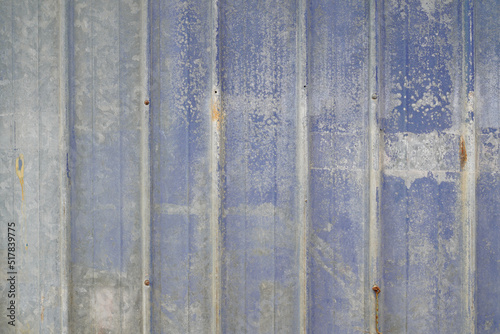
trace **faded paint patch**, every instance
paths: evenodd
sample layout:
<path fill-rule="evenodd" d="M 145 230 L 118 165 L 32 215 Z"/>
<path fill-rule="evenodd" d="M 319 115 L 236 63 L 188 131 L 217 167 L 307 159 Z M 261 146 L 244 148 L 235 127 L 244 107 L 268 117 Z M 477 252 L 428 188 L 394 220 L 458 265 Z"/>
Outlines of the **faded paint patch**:
<path fill-rule="evenodd" d="M 399 171 L 459 171 L 459 136 L 454 133 L 447 133 L 434 131 L 430 133 L 415 134 L 410 132 L 403 132 L 395 134 L 386 134 L 384 138 L 384 154 L 383 158 L 384 170 Z"/>

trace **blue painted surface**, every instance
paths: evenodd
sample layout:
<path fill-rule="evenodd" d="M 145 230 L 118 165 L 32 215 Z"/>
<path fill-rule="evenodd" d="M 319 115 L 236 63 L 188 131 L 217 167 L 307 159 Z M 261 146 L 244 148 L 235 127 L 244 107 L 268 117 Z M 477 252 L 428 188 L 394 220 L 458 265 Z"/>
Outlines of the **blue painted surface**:
<path fill-rule="evenodd" d="M 308 312 L 309 333 L 356 333 L 366 329 L 365 302 L 365 280 L 368 221 L 368 203 L 367 199 L 368 183 L 368 54 L 369 4 L 364 1 L 312 1 L 309 8 L 309 62 L 308 107 L 311 135 L 310 139 L 311 161 L 310 187 L 311 191 L 311 225 L 309 237 L 309 271 L 308 285 L 310 297 Z"/>
<path fill-rule="evenodd" d="M 383 233 L 382 238 L 384 303 L 383 328 L 389 332 L 417 332 L 423 330 L 430 333 L 450 332 L 459 332 L 465 326 L 461 312 L 461 284 L 462 266 L 460 257 L 461 235 L 460 221 L 456 211 L 458 192 L 456 181 L 458 177 L 456 173 L 449 176 L 450 180 L 439 183 L 431 173 L 428 177 L 416 178 L 409 188 L 401 178 L 388 176 L 383 179 L 382 201 Z"/>
<path fill-rule="evenodd" d="M 193 1 L 151 1 L 150 35 L 151 77 L 151 117 L 151 217 L 152 221 L 151 232 L 152 294 L 151 327 L 154 333 L 201 333 L 211 328 L 211 314 L 210 271 L 211 251 L 209 217 L 210 213 L 210 175 L 209 170 L 210 118 L 210 14 L 210 3 Z"/>
<path fill-rule="evenodd" d="M 223 333 L 270 333 L 287 331 L 299 325 L 298 235 L 300 218 L 295 215 L 296 172 L 295 165 L 296 108 L 295 103 L 296 80 L 295 75 L 296 68 L 295 59 L 296 8 L 294 3 L 278 1 L 220 1 L 220 57 L 222 100 L 222 111 L 225 118 L 225 157 L 222 211 L 222 268 L 221 325 Z"/>
<path fill-rule="evenodd" d="M 499 137 L 500 129 L 500 46 L 499 37 L 500 23 L 498 19 L 500 8 L 498 1 L 484 1 L 480 5 L 476 4 L 475 13 L 474 37 L 476 41 L 475 74 L 475 92 L 478 120 L 479 172 L 476 189 L 477 195 L 477 294 L 476 298 L 477 306 L 477 333 L 500 333 L 500 305 L 496 301 L 500 296 L 500 243 L 499 239 L 500 223 L 499 209 L 500 203 L 500 166 L 499 153 L 500 141 Z"/>
<path fill-rule="evenodd" d="M 372 286 L 379 285 L 378 328 L 383 333 L 500 333 L 500 168 L 500 6 L 498 1 L 360 0 L 309 1 L 257 0 L 149 0 L 78 0 L 66 1 L 0 0 L 0 155 L 0 224 L 13 220 L 24 226 L 18 233 L 18 332 L 147 333 L 376 333 L 376 301 Z M 22 152 L 25 175 L 21 183 L 15 172 L 15 160 Z M 0 228 L 0 257 L 7 258 L 6 231 Z M 0 268 L 0 291 L 6 292 L 6 271 Z M 5 316 L 0 318 L 0 332 L 8 332 Z M 0 293 L 0 305 L 7 305 L 6 293 Z"/>
<path fill-rule="evenodd" d="M 469 319 L 462 306 L 469 291 L 464 288 L 468 260 L 465 255 L 464 234 L 463 198 L 468 195 L 461 187 L 468 179 L 461 179 L 459 149 L 462 109 L 464 105 L 463 84 L 468 68 L 462 66 L 464 42 L 462 36 L 468 10 L 461 1 L 450 1 L 446 3 L 411 1 L 405 4 L 395 1 L 390 1 L 383 4 L 383 23 L 381 28 L 382 72 L 381 82 L 384 86 L 383 107 L 381 113 L 381 125 L 384 132 L 384 163 L 382 172 L 381 213 L 382 298 L 381 325 L 383 332 L 395 332 L 459 333 L 469 327 Z"/>

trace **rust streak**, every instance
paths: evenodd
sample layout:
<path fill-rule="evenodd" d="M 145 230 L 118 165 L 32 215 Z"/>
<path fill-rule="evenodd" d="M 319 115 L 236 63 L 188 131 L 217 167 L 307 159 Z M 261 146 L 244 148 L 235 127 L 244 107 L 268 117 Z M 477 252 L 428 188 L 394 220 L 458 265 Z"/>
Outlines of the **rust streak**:
<path fill-rule="evenodd" d="M 376 296 L 376 307 L 375 318 L 375 322 L 376 328 L 375 326 L 376 332 L 377 334 L 381 334 L 383 333 L 379 331 L 379 326 L 378 322 L 379 318 L 378 314 L 379 306 L 379 294 L 381 291 L 381 289 L 376 285 L 374 285 L 372 289 L 375 292 Z"/>
<path fill-rule="evenodd" d="M 460 149 L 459 147 L 460 153 L 460 164 L 462 170 L 464 168 L 467 161 L 467 155 L 464 137 L 462 135 L 460 138 Z"/>
<path fill-rule="evenodd" d="M 42 295 L 41 300 L 41 319 L 42 323 L 44 319 L 44 304 L 43 306 L 44 301 L 44 297 Z"/>
<path fill-rule="evenodd" d="M 18 158 L 16 160 L 16 173 L 19 179 L 20 185 L 21 183 L 22 196 L 22 200 L 24 203 L 24 158 L 23 154 L 20 154 Z"/>
<path fill-rule="evenodd" d="M 220 112 L 217 99 L 213 99 L 212 102 L 211 106 L 211 110 L 212 120 L 220 122 L 221 118 L 221 112 Z"/>

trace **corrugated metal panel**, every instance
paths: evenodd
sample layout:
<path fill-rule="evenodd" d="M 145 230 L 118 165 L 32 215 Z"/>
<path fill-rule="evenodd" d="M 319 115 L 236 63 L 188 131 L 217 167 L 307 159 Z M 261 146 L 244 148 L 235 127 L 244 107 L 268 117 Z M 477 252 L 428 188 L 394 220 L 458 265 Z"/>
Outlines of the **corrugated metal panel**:
<path fill-rule="evenodd" d="M 499 151 L 500 107 L 500 4 L 495 0 L 280 1 L 80 0 L 0 0 L 0 257 L 0 306 L 5 310 L 0 318 L 1 333 L 360 333 L 500 333 Z M 8 222 L 15 222 L 16 250 L 8 249 Z M 11 301 L 15 301 L 15 327 L 8 324 Z M 10 269 L 8 259 L 14 252 L 16 264 Z"/>

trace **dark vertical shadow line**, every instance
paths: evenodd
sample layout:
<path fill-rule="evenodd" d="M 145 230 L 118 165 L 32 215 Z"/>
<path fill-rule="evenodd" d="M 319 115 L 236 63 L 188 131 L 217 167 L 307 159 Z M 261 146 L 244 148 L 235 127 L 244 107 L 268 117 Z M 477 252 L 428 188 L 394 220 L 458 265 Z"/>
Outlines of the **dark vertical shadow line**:
<path fill-rule="evenodd" d="M 59 99 L 58 103 L 59 111 L 59 138 L 63 148 L 59 153 L 59 168 L 60 200 L 59 217 L 60 221 L 59 228 L 60 246 L 59 250 L 60 254 L 60 273 L 59 277 L 60 281 L 60 328 L 61 332 L 70 332 L 69 321 L 71 303 L 71 294 L 69 290 L 71 277 L 70 270 L 71 248 L 71 221 L 70 217 L 71 205 L 70 171 L 71 149 L 71 130 L 70 126 L 73 112 L 72 104 L 71 75 L 71 70 L 73 62 L 73 51 L 70 45 L 70 41 L 72 34 L 72 17 L 71 12 L 72 4 L 72 0 L 65 1 L 59 0 L 59 19 L 58 26 L 59 40 L 58 69 Z"/>
<path fill-rule="evenodd" d="M 40 139 L 42 135 L 41 128 L 41 118 L 40 95 L 40 28 L 40 1 L 38 0 L 37 3 L 37 101 L 38 123 L 38 191 L 38 228 L 37 253 L 38 271 L 37 275 L 38 283 L 37 281 L 38 289 L 38 303 L 40 312 L 43 312 L 43 295 L 41 290 L 40 273 L 40 250 L 41 246 L 40 241 L 40 233 L 42 224 L 40 212 L 41 208 L 41 164 Z M 41 332 L 42 324 L 43 319 L 39 323 L 39 332 Z"/>

